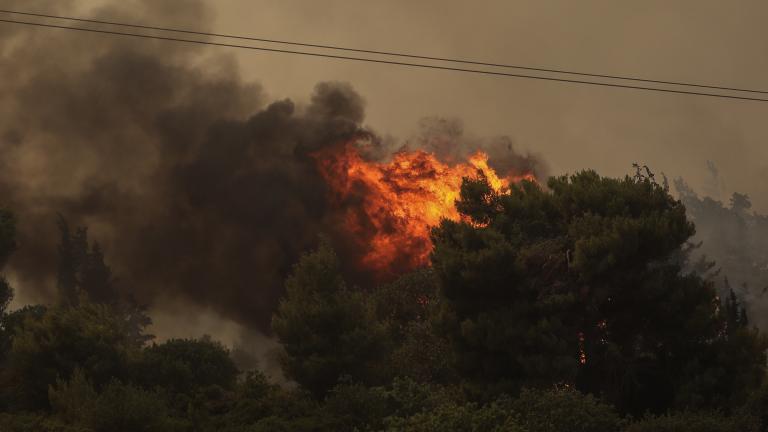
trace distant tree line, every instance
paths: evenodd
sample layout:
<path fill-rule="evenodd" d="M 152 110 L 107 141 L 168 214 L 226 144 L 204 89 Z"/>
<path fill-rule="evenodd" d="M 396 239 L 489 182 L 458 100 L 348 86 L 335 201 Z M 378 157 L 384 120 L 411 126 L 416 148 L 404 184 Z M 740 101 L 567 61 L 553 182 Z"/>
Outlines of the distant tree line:
<path fill-rule="evenodd" d="M 614 179 L 586 171 L 549 180 L 546 187 L 527 181 L 499 194 L 483 178 L 465 179 L 457 206 L 464 218 L 458 222 L 446 220 L 432 230 L 431 266 L 402 276 L 380 287 L 357 287 L 346 283 L 340 261 L 327 238 L 298 262 L 285 282 L 285 294 L 273 316 L 272 329 L 282 345 L 282 368 L 291 385 L 274 385 L 259 370 L 238 370 L 225 346 L 208 338 L 154 342 L 145 330 L 150 321 L 142 307 L 117 285 L 98 244 L 90 243 L 85 228 L 72 229 L 60 218 L 58 303 L 7 310 L 14 291 L 3 278 L 0 286 L 0 429 L 12 431 L 239 431 L 308 431 L 685 432 L 768 431 L 768 397 L 765 337 L 754 328 L 737 292 L 720 293 L 715 282 L 695 269 L 690 241 L 695 232 L 684 205 L 647 175 Z M 0 263 L 4 264 L 15 248 L 15 218 L 10 211 L 0 211 Z"/>

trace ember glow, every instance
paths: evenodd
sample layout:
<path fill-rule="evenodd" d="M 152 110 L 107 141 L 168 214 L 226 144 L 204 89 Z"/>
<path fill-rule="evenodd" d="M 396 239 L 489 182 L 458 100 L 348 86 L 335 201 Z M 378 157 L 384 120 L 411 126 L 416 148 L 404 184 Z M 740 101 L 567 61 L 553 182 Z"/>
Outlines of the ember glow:
<path fill-rule="evenodd" d="M 362 251 L 361 265 L 383 277 L 397 271 L 412 269 L 427 264 L 432 247 L 429 235 L 430 228 L 439 224 L 442 219 L 459 220 L 460 216 L 454 204 L 459 197 L 462 179 L 466 177 L 475 178 L 482 172 L 496 192 L 508 190 L 510 183 L 535 179 L 531 173 L 507 173 L 500 175 L 489 166 L 487 154 L 477 151 L 464 162 L 453 164 L 442 162 L 433 154 L 423 151 L 402 151 L 394 154 L 390 162 L 371 162 L 363 159 L 354 143 L 348 143 L 333 150 L 315 154 L 322 175 L 332 191 L 332 203 L 342 209 L 344 229 L 351 234 Z"/>

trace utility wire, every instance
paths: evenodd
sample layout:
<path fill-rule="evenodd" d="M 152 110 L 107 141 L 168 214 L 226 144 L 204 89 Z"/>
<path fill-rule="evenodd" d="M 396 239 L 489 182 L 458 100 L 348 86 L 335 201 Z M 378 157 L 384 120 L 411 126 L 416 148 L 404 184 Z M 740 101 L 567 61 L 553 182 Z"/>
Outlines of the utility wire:
<path fill-rule="evenodd" d="M 768 90 L 759 90 L 720 86 L 661 80 L 625 76 L 579 72 L 573 71 L 506 64 L 440 57 L 385 51 L 381 51 L 353 48 L 334 45 L 324 45 L 245 36 L 197 31 L 185 29 L 161 27 L 82 18 L 7 10 L 0 9 L 0 13 L 14 14 L 30 16 L 99 24 L 179 33 L 253 41 L 305 47 L 328 49 L 351 52 L 391 56 L 396 57 L 474 65 L 552 73 L 598 78 L 604 78 L 629 81 L 671 85 L 753 93 L 768 94 Z"/>
<path fill-rule="evenodd" d="M 497 76 L 512 77 L 557 82 L 630 89 L 668 93 L 675 94 L 694 95 L 730 99 L 764 102 L 768 102 L 768 99 L 755 98 L 742 96 L 668 89 L 600 82 L 578 80 L 501 72 L 413 63 L 375 59 L 336 55 L 261 47 L 188 39 L 142 34 L 57 25 L 4 19 L 0 19 L 1 22 L 41 27 L 114 35 L 197 44 L 272 52 L 364 62 L 439 70 L 463 72 Z"/>

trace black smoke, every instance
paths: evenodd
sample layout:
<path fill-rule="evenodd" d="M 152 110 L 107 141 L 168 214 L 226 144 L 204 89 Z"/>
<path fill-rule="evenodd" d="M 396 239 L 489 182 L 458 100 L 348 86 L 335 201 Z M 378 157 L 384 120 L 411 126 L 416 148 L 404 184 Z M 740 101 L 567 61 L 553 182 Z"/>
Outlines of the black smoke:
<path fill-rule="evenodd" d="M 20 220 L 19 248 L 10 265 L 20 289 L 43 301 L 55 296 L 56 252 L 56 213 L 64 215 L 72 225 L 89 226 L 90 238 L 99 240 L 115 273 L 120 276 L 119 286 L 147 303 L 180 299 L 207 307 L 232 320 L 267 330 L 271 314 L 282 291 L 282 280 L 301 254 L 316 244 L 320 232 L 341 236 L 337 219 L 325 200 L 328 192 L 311 156 L 316 151 L 364 135 L 372 139 L 377 158 L 385 154 L 376 136 L 363 129 L 364 101 L 347 83 L 320 83 L 304 106 L 288 100 L 266 103 L 261 87 L 241 81 L 235 59 L 197 46 L 2 24 L 0 28 L 0 72 L 0 204 L 14 210 Z M 213 14 L 198 0 L 120 1 L 93 13 L 96 18 L 132 22 L 151 22 L 159 16 L 167 26 L 209 30 Z M 534 164 L 535 158 L 519 157 L 507 141 L 496 145 L 505 156 L 498 163 Z M 10 2 L 29 10 L 45 5 L 47 12 L 67 11 L 72 2 Z M 452 155 L 465 144 L 461 133 L 444 140 Z M 340 238 L 341 254 L 354 255 L 353 249 Z"/>

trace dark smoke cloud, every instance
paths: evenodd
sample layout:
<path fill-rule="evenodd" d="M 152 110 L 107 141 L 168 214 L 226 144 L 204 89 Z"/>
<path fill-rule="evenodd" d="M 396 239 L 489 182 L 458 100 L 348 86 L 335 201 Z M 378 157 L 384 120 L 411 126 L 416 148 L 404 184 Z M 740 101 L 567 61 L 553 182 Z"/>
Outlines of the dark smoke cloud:
<path fill-rule="evenodd" d="M 195 304 L 235 322 L 267 330 L 272 311 L 282 291 L 282 280 L 301 254 L 316 243 L 318 232 L 341 236 L 333 211 L 326 204 L 327 191 L 310 154 L 343 142 L 364 133 L 364 101 L 347 83 L 319 83 L 305 107 L 286 100 L 268 103 L 260 87 L 240 80 L 236 62 L 227 55 L 212 55 L 202 48 L 165 42 L 90 35 L 70 32 L 0 26 L 0 73 L 5 80 L 0 90 L 0 200 L 19 215 L 20 247 L 10 266 L 18 285 L 33 300 L 50 301 L 54 296 L 56 267 L 56 212 L 65 215 L 72 225 L 86 225 L 102 245 L 123 289 L 133 291 L 139 300 L 155 304 L 179 301 Z M 117 2 L 94 13 L 97 17 L 134 22 L 151 22 L 159 15 L 166 26 L 209 29 L 212 15 L 200 1 L 183 0 Z M 413 142 L 449 157 L 466 151 L 468 140 L 459 132 L 443 143 L 428 138 L 439 133 L 427 131 Z M 536 158 L 519 156 L 503 138 L 487 144 L 499 155 L 494 163 L 539 166 Z M 371 157 L 382 157 L 385 145 L 374 135 Z M 342 255 L 355 254 L 352 250 L 340 239 Z M 57 7 L 65 11 L 71 2 L 60 2 Z"/>

